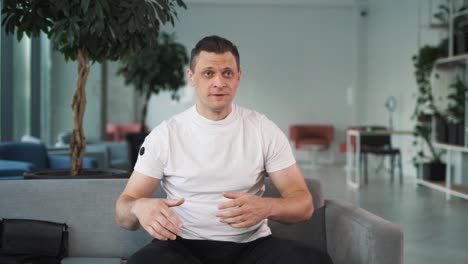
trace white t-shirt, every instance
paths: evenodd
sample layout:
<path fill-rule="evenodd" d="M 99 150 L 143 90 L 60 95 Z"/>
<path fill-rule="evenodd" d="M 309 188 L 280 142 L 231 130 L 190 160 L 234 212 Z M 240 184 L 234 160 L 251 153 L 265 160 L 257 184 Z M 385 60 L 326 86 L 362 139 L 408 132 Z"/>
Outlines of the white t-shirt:
<path fill-rule="evenodd" d="M 181 238 L 241 242 L 248 242 L 271 234 L 266 219 L 254 226 L 246 228 L 235 228 L 225 223 L 221 223 L 216 215 L 219 210 L 218 205 L 230 199 L 223 198 L 223 192 L 247 192 L 255 195 L 262 196 L 265 190 L 264 179 L 267 173 L 275 172 L 293 165 L 295 161 L 289 142 L 283 132 L 271 121 L 263 115 L 251 110 L 240 107 L 233 104 L 231 113 L 223 120 L 215 121 L 207 119 L 199 114 L 194 106 L 157 126 L 146 138 L 143 144 L 134 169 L 142 174 L 162 180 L 162 186 L 170 199 L 186 198 L 182 205 L 171 208 L 179 216 L 183 223 Z"/>

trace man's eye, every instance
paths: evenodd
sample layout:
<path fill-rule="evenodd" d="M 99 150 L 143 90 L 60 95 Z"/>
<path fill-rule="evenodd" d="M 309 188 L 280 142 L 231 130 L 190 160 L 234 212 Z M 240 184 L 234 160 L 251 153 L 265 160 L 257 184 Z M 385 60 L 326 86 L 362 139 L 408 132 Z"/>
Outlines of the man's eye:
<path fill-rule="evenodd" d="M 226 71 L 225 73 L 224 71 L 224 76 L 227 77 L 232 77 L 233 76 L 233 72 L 231 71 Z"/>
<path fill-rule="evenodd" d="M 210 77 L 214 74 L 210 71 L 207 71 L 202 74 L 206 77 Z"/>

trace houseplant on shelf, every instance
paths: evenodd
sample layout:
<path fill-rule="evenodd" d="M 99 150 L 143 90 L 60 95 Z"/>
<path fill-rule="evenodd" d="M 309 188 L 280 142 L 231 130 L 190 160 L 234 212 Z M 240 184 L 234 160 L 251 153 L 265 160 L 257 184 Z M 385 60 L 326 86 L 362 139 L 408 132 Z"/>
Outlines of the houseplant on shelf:
<path fill-rule="evenodd" d="M 453 49 L 454 55 L 456 55 L 468 52 L 468 20 L 465 14 L 454 18 L 453 19 Z M 446 4 L 440 4 L 438 7 L 438 11 L 434 14 L 434 18 L 438 19 L 438 25 L 449 30 L 450 14 L 450 10 L 449 6 L 452 1 L 450 0 L 446 0 Z M 447 53 L 446 54 L 448 57 L 449 43 L 448 37 L 442 40 L 441 45 Z M 454 12 L 458 13 L 466 11 L 467 7 L 464 5 L 460 5 L 454 8 Z"/>
<path fill-rule="evenodd" d="M 136 163 L 136 159 L 139 148 L 147 134 L 146 127 L 146 118 L 149 99 L 153 95 L 157 95 L 162 91 L 169 91 L 173 100 L 179 100 L 178 90 L 185 85 L 185 66 L 188 62 L 188 57 L 186 49 L 183 45 L 175 41 L 175 36 L 166 33 L 162 33 L 158 41 L 154 47 L 148 48 L 135 55 L 122 60 L 122 64 L 116 73 L 123 76 L 126 84 L 132 84 L 135 88 L 144 98 L 140 120 L 140 134 L 128 133 L 127 138 L 130 148 L 130 153 L 132 164 Z"/>
<path fill-rule="evenodd" d="M 445 52 L 443 48 L 431 46 L 423 46 L 416 55 L 412 58 L 415 69 L 415 75 L 418 88 L 417 90 L 415 108 L 412 117 L 415 123 L 413 132 L 414 136 L 413 145 L 417 146 L 420 139 L 425 144 L 419 144 L 420 147 L 415 157 L 413 157 L 413 164 L 423 170 L 423 175 L 427 175 L 424 177 L 430 179 L 443 180 L 445 173 L 445 165 L 440 158 L 444 153 L 444 151 L 436 149 L 433 144 L 432 135 L 432 119 L 444 118 L 442 114 L 436 106 L 434 102 L 434 98 L 430 81 L 432 70 L 437 59 L 443 57 Z"/>
<path fill-rule="evenodd" d="M 16 33 L 19 41 L 25 33 L 28 37 L 36 36 L 41 32 L 45 33 L 52 43 L 55 50 L 63 54 L 66 60 L 78 60 L 78 81 L 72 103 L 72 107 L 74 114 L 74 124 L 73 133 L 70 144 L 71 164 L 71 174 L 74 176 L 82 174 L 82 162 L 86 145 L 86 139 L 83 129 L 83 120 L 86 103 L 86 82 L 90 69 L 90 61 L 102 62 L 108 60 L 117 60 L 139 52 L 145 48 L 154 46 L 157 42 L 159 27 L 167 22 L 174 24 L 174 20 L 177 16 L 176 7 L 187 8 L 182 0 L 69 0 L 65 1 L 43 0 L 39 1 L 29 0 L 3 0 L 2 23 L 7 34 Z"/>
<path fill-rule="evenodd" d="M 459 75 L 454 83 L 449 86 L 449 88 L 451 91 L 447 97 L 448 101 L 448 107 L 446 111 L 447 122 L 448 130 L 448 143 L 456 145 L 464 146 L 465 128 L 465 108 L 466 92 L 468 91 L 468 87 L 464 83 Z"/>

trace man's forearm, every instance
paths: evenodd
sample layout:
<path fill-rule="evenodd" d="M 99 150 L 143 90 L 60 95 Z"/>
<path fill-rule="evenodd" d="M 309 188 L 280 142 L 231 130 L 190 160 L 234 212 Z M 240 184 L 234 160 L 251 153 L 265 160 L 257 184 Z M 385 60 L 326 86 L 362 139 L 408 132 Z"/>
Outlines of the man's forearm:
<path fill-rule="evenodd" d="M 278 198 L 266 198 L 271 205 L 271 212 L 268 218 L 269 219 L 283 223 L 295 223 L 304 221 L 310 219 L 314 210 L 313 206 L 312 197 L 308 191 L 297 191 L 286 196 L 288 197 Z"/>
<path fill-rule="evenodd" d="M 132 212 L 132 208 L 137 200 L 137 199 L 127 195 L 122 194 L 118 199 L 116 205 L 116 223 L 124 228 L 131 230 L 135 230 L 139 228 L 140 226 L 139 222 L 137 218 Z"/>

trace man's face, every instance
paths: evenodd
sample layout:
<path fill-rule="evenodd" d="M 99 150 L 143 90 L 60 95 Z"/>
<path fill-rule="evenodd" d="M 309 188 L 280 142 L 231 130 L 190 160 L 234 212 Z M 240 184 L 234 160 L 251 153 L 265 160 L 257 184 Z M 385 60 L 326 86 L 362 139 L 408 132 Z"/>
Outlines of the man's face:
<path fill-rule="evenodd" d="M 224 117 L 231 112 L 231 104 L 235 96 L 238 87 L 240 83 L 241 72 L 234 56 L 231 52 L 226 52 L 222 54 L 213 53 L 202 51 L 196 59 L 193 73 L 191 69 L 187 70 L 188 78 L 191 86 L 195 87 L 197 95 L 197 110 L 205 117 L 210 118 L 213 114 Z"/>

